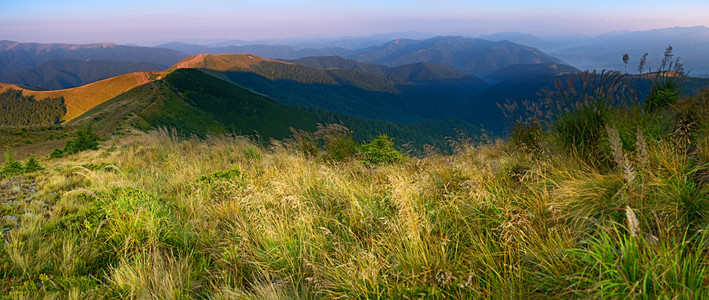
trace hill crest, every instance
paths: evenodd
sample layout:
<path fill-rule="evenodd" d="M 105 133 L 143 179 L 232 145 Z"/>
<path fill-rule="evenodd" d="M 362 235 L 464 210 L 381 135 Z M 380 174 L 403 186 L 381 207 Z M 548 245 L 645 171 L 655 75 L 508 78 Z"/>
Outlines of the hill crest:
<path fill-rule="evenodd" d="M 47 98 L 53 98 L 64 97 L 67 111 L 63 121 L 69 121 L 94 107 L 135 87 L 151 81 L 155 79 L 159 73 L 153 72 L 136 72 L 113 77 L 78 87 L 68 89 L 45 91 L 40 91 L 28 89 L 15 84 L 0 83 L 0 92 L 10 89 L 14 89 L 21 90 L 26 96 L 33 96 L 39 100 Z"/>
<path fill-rule="evenodd" d="M 190 68 L 195 69 L 206 69 L 215 71 L 226 72 L 230 71 L 248 69 L 253 65 L 258 64 L 265 61 L 283 63 L 287 63 L 285 62 L 268 59 L 252 54 L 247 53 L 241 54 L 210 54 L 204 53 L 185 58 L 166 71 L 169 72 L 178 69 Z"/>

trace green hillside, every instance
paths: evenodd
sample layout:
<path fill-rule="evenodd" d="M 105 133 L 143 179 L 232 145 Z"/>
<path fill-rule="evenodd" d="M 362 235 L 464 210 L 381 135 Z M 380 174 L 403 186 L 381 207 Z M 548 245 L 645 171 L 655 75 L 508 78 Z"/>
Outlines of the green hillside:
<path fill-rule="evenodd" d="M 338 56 L 310 56 L 305 58 L 286 60 L 281 60 L 284 61 L 309 66 L 309 67 L 319 69 L 330 69 L 335 68 L 352 70 L 370 73 L 382 76 L 386 76 L 386 72 L 385 70 L 390 68 L 382 65 L 370 62 L 360 62 Z"/>
<path fill-rule="evenodd" d="M 178 69 L 159 80 L 139 86 L 98 106 L 73 120 L 67 125 L 80 125 L 86 123 L 95 123 L 94 127 L 105 135 L 121 132 L 133 125 L 143 130 L 163 127 L 175 128 L 182 134 L 204 136 L 211 134 L 230 132 L 242 135 L 258 136 L 267 140 L 271 138 L 280 139 L 291 136 L 291 128 L 314 132 L 318 124 L 340 123 L 351 129 L 355 140 L 360 141 L 370 140 L 380 134 L 386 134 L 395 138 L 398 143 L 414 142 L 419 149 L 423 144 L 435 145 L 445 147 L 445 137 L 457 136 L 458 130 L 475 136 L 479 130 L 470 124 L 461 120 L 452 118 L 430 120 L 423 122 L 407 124 L 365 119 L 331 112 L 285 105 L 194 69 Z"/>
<path fill-rule="evenodd" d="M 471 120 L 469 112 L 459 109 L 477 92 L 487 85 L 476 77 L 442 66 L 434 67 L 427 64 L 414 65 L 410 67 L 392 68 L 383 67 L 380 71 L 381 75 L 343 68 L 334 68 L 320 69 L 298 64 L 269 60 L 248 54 L 209 55 L 203 54 L 185 59 L 173 68 L 191 68 L 200 69 L 216 77 L 229 81 L 247 89 L 266 96 L 281 103 L 341 113 L 364 118 L 409 123 L 431 118 L 452 117 Z M 326 65 L 335 65 L 326 61 L 341 59 L 325 58 L 322 63 Z M 409 81 L 410 78 L 422 81 Z"/>

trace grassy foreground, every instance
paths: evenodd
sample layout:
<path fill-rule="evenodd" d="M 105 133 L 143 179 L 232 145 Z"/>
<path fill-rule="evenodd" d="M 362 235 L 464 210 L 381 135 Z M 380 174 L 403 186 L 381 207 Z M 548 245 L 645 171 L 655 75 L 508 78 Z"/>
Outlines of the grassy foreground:
<path fill-rule="evenodd" d="M 705 298 L 709 297 L 709 127 L 709 91 L 700 96 L 671 103 L 649 114 L 636 107 L 593 111 L 603 119 L 598 124 L 582 110 L 571 120 L 560 118 L 546 131 L 534 131 L 535 126 L 519 127 L 510 140 L 474 144 L 460 140 L 453 155 L 432 154 L 387 165 L 369 165 L 356 157 L 339 163 L 305 156 L 294 142 L 274 142 L 265 148 L 241 137 L 216 136 L 205 139 L 181 139 L 166 129 L 108 140 L 97 150 L 41 162 L 46 169 L 0 180 L 0 226 L 0 293 L 9 298 L 214 298 L 218 299 L 341 298 Z M 578 132 L 567 142 L 573 124 L 584 120 L 584 130 L 603 124 L 587 137 Z"/>

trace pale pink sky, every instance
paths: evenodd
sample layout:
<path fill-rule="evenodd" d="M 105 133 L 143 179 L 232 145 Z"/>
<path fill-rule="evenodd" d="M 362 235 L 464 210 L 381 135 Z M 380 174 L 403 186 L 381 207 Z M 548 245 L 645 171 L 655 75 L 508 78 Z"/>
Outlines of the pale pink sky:
<path fill-rule="evenodd" d="M 507 31 L 527 32 L 538 35 L 595 34 L 617 30 L 641 30 L 680 26 L 709 25 L 709 1 L 672 1 L 548 0 L 542 1 L 500 0 L 473 1 L 451 0 L 313 0 L 301 1 L 267 0 L 256 1 L 244 0 L 125 0 L 121 1 L 79 0 L 56 1 L 52 0 L 0 0 L 0 38 L 25 42 L 63 42 L 72 43 L 107 42 L 149 44 L 159 41 L 191 39 L 235 39 L 250 40 L 304 36 L 351 36 L 414 31 L 433 34 L 451 34 L 476 35 Z"/>

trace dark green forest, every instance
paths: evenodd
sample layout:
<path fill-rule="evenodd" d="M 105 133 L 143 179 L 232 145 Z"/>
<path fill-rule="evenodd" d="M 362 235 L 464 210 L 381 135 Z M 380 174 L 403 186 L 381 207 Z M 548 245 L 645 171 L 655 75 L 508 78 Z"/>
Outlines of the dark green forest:
<path fill-rule="evenodd" d="M 23 126 L 46 125 L 57 124 L 61 123 L 61 118 L 67 113 L 66 105 L 63 97 L 57 98 L 48 98 L 38 101 L 32 96 L 24 96 L 20 90 L 10 89 L 0 94 L 0 126 Z"/>
<path fill-rule="evenodd" d="M 301 65 L 264 62 L 253 66 L 250 71 L 226 72 L 226 76 L 231 82 L 264 95 L 283 104 L 309 107 L 371 119 L 410 123 L 432 118 L 447 117 L 455 117 L 468 121 L 475 120 L 471 111 L 461 109 L 485 86 L 465 80 L 451 79 L 421 82 L 411 82 L 396 76 L 384 76 L 352 70 L 340 69 L 331 69 L 323 70 Z"/>

